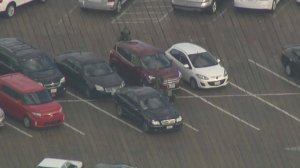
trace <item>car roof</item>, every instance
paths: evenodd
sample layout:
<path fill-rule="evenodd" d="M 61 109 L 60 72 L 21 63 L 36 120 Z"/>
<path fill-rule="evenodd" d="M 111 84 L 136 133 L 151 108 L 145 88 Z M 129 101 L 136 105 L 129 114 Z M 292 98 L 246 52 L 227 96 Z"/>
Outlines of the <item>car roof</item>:
<path fill-rule="evenodd" d="M 139 57 L 142 57 L 156 54 L 157 53 L 162 53 L 162 50 L 158 49 L 160 48 L 154 47 L 154 46 L 144 42 L 137 40 L 132 40 L 130 41 L 122 41 L 118 43 L 118 46 L 124 47 L 128 49 L 132 52 Z"/>
<path fill-rule="evenodd" d="M 173 45 L 172 48 L 175 48 L 180 50 L 181 51 L 186 52 L 184 53 L 188 55 L 198 53 L 208 52 L 205 49 L 200 46 L 197 45 L 192 43 L 186 42 L 182 43 L 178 43 Z"/>
<path fill-rule="evenodd" d="M 51 167 L 56 168 L 61 167 L 65 164 L 66 160 L 60 159 L 48 158 L 44 158 L 39 164 L 38 166 L 42 167 L 46 167 L 53 168 Z"/>
<path fill-rule="evenodd" d="M 64 53 L 60 56 L 58 57 L 62 57 L 62 60 L 61 61 L 69 57 L 75 58 L 77 60 L 82 64 L 85 64 L 95 62 L 103 62 L 105 61 L 102 57 L 98 56 L 95 54 L 91 52 L 87 51 L 69 51 Z"/>
<path fill-rule="evenodd" d="M 17 58 L 30 57 L 34 57 L 44 55 L 41 53 L 43 53 L 42 51 L 35 48 L 29 44 L 22 41 L 22 40 L 15 38 L 0 38 L 0 46 L 1 46 L 13 53 Z"/>
<path fill-rule="evenodd" d="M 8 74 L 0 76 L 0 82 L 8 86 L 21 93 L 29 93 L 39 91 L 44 89 L 44 87 L 26 76 L 20 73 L 10 73 L 12 74 Z"/>
<path fill-rule="evenodd" d="M 134 93 L 136 96 L 141 97 L 150 93 L 157 93 L 159 92 L 154 89 L 155 88 L 149 87 L 143 87 L 135 86 L 131 86 L 129 87 L 125 87 L 121 89 L 121 92 L 125 93 L 130 92 Z"/>

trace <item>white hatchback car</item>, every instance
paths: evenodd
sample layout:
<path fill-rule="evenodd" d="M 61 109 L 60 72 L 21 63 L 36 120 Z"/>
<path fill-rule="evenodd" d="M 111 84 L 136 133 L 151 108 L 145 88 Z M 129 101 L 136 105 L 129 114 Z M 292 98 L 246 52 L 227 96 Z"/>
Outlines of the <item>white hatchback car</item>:
<path fill-rule="evenodd" d="M 280 0 L 234 0 L 234 7 L 241 8 L 258 9 L 264 9 L 268 10 L 275 11 L 276 7 Z"/>
<path fill-rule="evenodd" d="M 52 158 L 44 158 L 38 165 L 36 168 L 83 168 L 83 163 L 81 161 L 69 160 L 60 159 Z"/>
<path fill-rule="evenodd" d="M 5 13 L 7 15 L 5 16 L 11 17 L 15 14 L 15 10 L 17 6 L 18 7 L 24 4 L 34 1 L 37 1 L 35 0 L 0 0 L 0 11 L 1 13 Z M 44 3 L 48 0 L 39 0 L 40 2 Z"/>
<path fill-rule="evenodd" d="M 121 13 L 122 9 L 122 5 L 128 0 L 80 0 L 78 1 L 81 8 L 82 9 L 94 9 L 108 11 L 113 11 L 118 14 L 119 13 Z"/>
<path fill-rule="evenodd" d="M 178 43 L 169 48 L 165 53 L 169 59 L 173 60 L 173 62 L 181 72 L 183 80 L 189 82 L 192 89 L 201 88 L 215 88 L 224 86 L 228 84 L 228 76 L 227 72 L 224 67 L 219 64 L 220 60 L 215 58 L 215 57 L 203 48 L 197 45 L 190 43 Z"/>

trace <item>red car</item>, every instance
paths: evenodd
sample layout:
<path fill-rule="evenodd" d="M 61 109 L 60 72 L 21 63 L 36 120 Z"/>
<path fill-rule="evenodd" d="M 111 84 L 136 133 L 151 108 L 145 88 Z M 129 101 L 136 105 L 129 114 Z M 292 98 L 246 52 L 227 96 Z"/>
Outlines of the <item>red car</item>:
<path fill-rule="evenodd" d="M 130 82 L 138 85 L 149 86 L 154 85 L 157 78 L 161 79 L 161 88 L 173 89 L 177 89 L 179 86 L 181 78 L 181 74 L 178 70 L 172 63 L 165 55 L 163 51 L 149 44 L 136 40 L 129 41 L 121 41 L 116 44 L 110 52 L 109 62 L 112 68 L 116 70 L 120 75 Z"/>
<path fill-rule="evenodd" d="M 6 114 L 15 118 L 18 120 L 23 121 L 24 126 L 27 127 L 33 126 L 36 127 L 42 127 L 53 126 L 58 125 L 64 122 L 64 114 L 62 111 L 62 106 L 57 102 L 53 100 L 49 92 L 41 85 L 37 83 L 31 79 L 20 73 L 13 73 L 0 76 L 0 106 Z"/>

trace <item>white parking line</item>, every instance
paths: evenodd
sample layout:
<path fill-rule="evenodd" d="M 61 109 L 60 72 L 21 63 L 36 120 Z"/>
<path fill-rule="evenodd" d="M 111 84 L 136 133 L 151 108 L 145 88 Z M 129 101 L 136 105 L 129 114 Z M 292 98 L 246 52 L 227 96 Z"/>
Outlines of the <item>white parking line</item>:
<path fill-rule="evenodd" d="M 120 17 L 121 18 L 125 13 L 126 15 L 126 13 L 132 6 L 138 2 L 138 0 L 136 0 L 133 2 L 132 3 L 128 8 L 121 12 L 123 13 L 120 14 L 115 18 L 111 21 L 111 23 L 115 23 L 117 19 L 118 21 Z"/>
<path fill-rule="evenodd" d="M 11 124 L 6 121 L 5 120 L 5 124 L 16 130 L 21 133 L 31 138 L 32 138 L 34 137 L 30 134 L 22 130 Z"/>
<path fill-rule="evenodd" d="M 300 88 L 300 86 L 297 84 L 293 82 L 278 74 L 274 72 L 260 64 L 255 62 L 256 61 L 254 61 L 250 59 L 248 59 L 249 62 L 254 64 L 255 65 L 268 72 L 279 78 L 288 83 L 298 88 Z"/>
<path fill-rule="evenodd" d="M 68 127 L 75 131 L 76 132 L 82 135 L 85 135 L 85 133 L 72 126 L 65 122 L 63 124 Z"/>
<path fill-rule="evenodd" d="M 217 109 L 226 114 L 232 117 L 242 123 L 258 131 L 260 131 L 260 128 L 257 127 L 236 116 L 227 111 L 216 105 L 215 105 L 209 101 L 198 95 L 186 89 L 181 87 L 180 89 L 200 99 L 206 103 Z"/>
<path fill-rule="evenodd" d="M 286 115 L 299 122 L 300 122 L 300 119 L 295 116 L 294 116 L 286 111 L 280 108 L 269 102 L 265 100 L 260 97 L 259 97 L 252 93 L 231 82 L 229 82 L 231 85 L 235 87 L 241 91 L 246 93 L 257 99 L 266 104 L 276 109 L 282 113 Z"/>
<path fill-rule="evenodd" d="M 111 117 L 112 118 L 117 120 L 124 124 L 140 133 L 144 133 L 141 130 L 130 124 L 122 120 L 106 111 L 95 105 L 87 101 L 86 101 L 78 96 L 77 96 L 74 94 L 68 91 L 67 92 L 68 94 L 78 99 L 94 108 L 103 113 Z"/>
<path fill-rule="evenodd" d="M 189 124 L 185 122 L 183 122 L 183 126 L 184 125 L 193 130 L 197 132 L 199 132 L 199 130 Z"/>
<path fill-rule="evenodd" d="M 171 13 L 173 10 L 173 8 L 169 9 L 171 10 L 167 10 L 169 11 L 163 15 L 163 16 L 159 18 L 159 22 L 160 22 L 168 16 L 170 12 Z"/>
<path fill-rule="evenodd" d="M 286 147 L 285 150 L 292 151 L 300 151 L 300 146 L 297 146 L 293 147 Z"/>
<path fill-rule="evenodd" d="M 75 5 L 65 14 L 64 14 L 62 18 L 60 18 L 57 24 L 61 24 L 64 18 L 71 14 L 78 6 L 77 4 Z"/>

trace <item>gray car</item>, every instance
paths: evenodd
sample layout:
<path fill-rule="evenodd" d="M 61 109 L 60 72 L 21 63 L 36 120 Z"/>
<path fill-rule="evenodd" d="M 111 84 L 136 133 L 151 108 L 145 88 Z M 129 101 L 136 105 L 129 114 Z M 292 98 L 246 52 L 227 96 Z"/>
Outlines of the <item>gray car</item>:
<path fill-rule="evenodd" d="M 174 9 L 186 10 L 195 11 L 203 11 L 203 10 L 207 11 L 211 13 L 215 13 L 217 9 L 217 0 L 172 0 L 172 5 Z"/>
<path fill-rule="evenodd" d="M 79 0 L 79 4 L 82 10 L 83 9 L 94 9 L 108 11 L 114 11 L 115 13 L 119 13 L 123 10 L 122 9 L 123 4 L 128 0 Z"/>
<path fill-rule="evenodd" d="M 1 128 L 4 124 L 5 115 L 3 110 L 0 108 L 0 126 Z"/>

